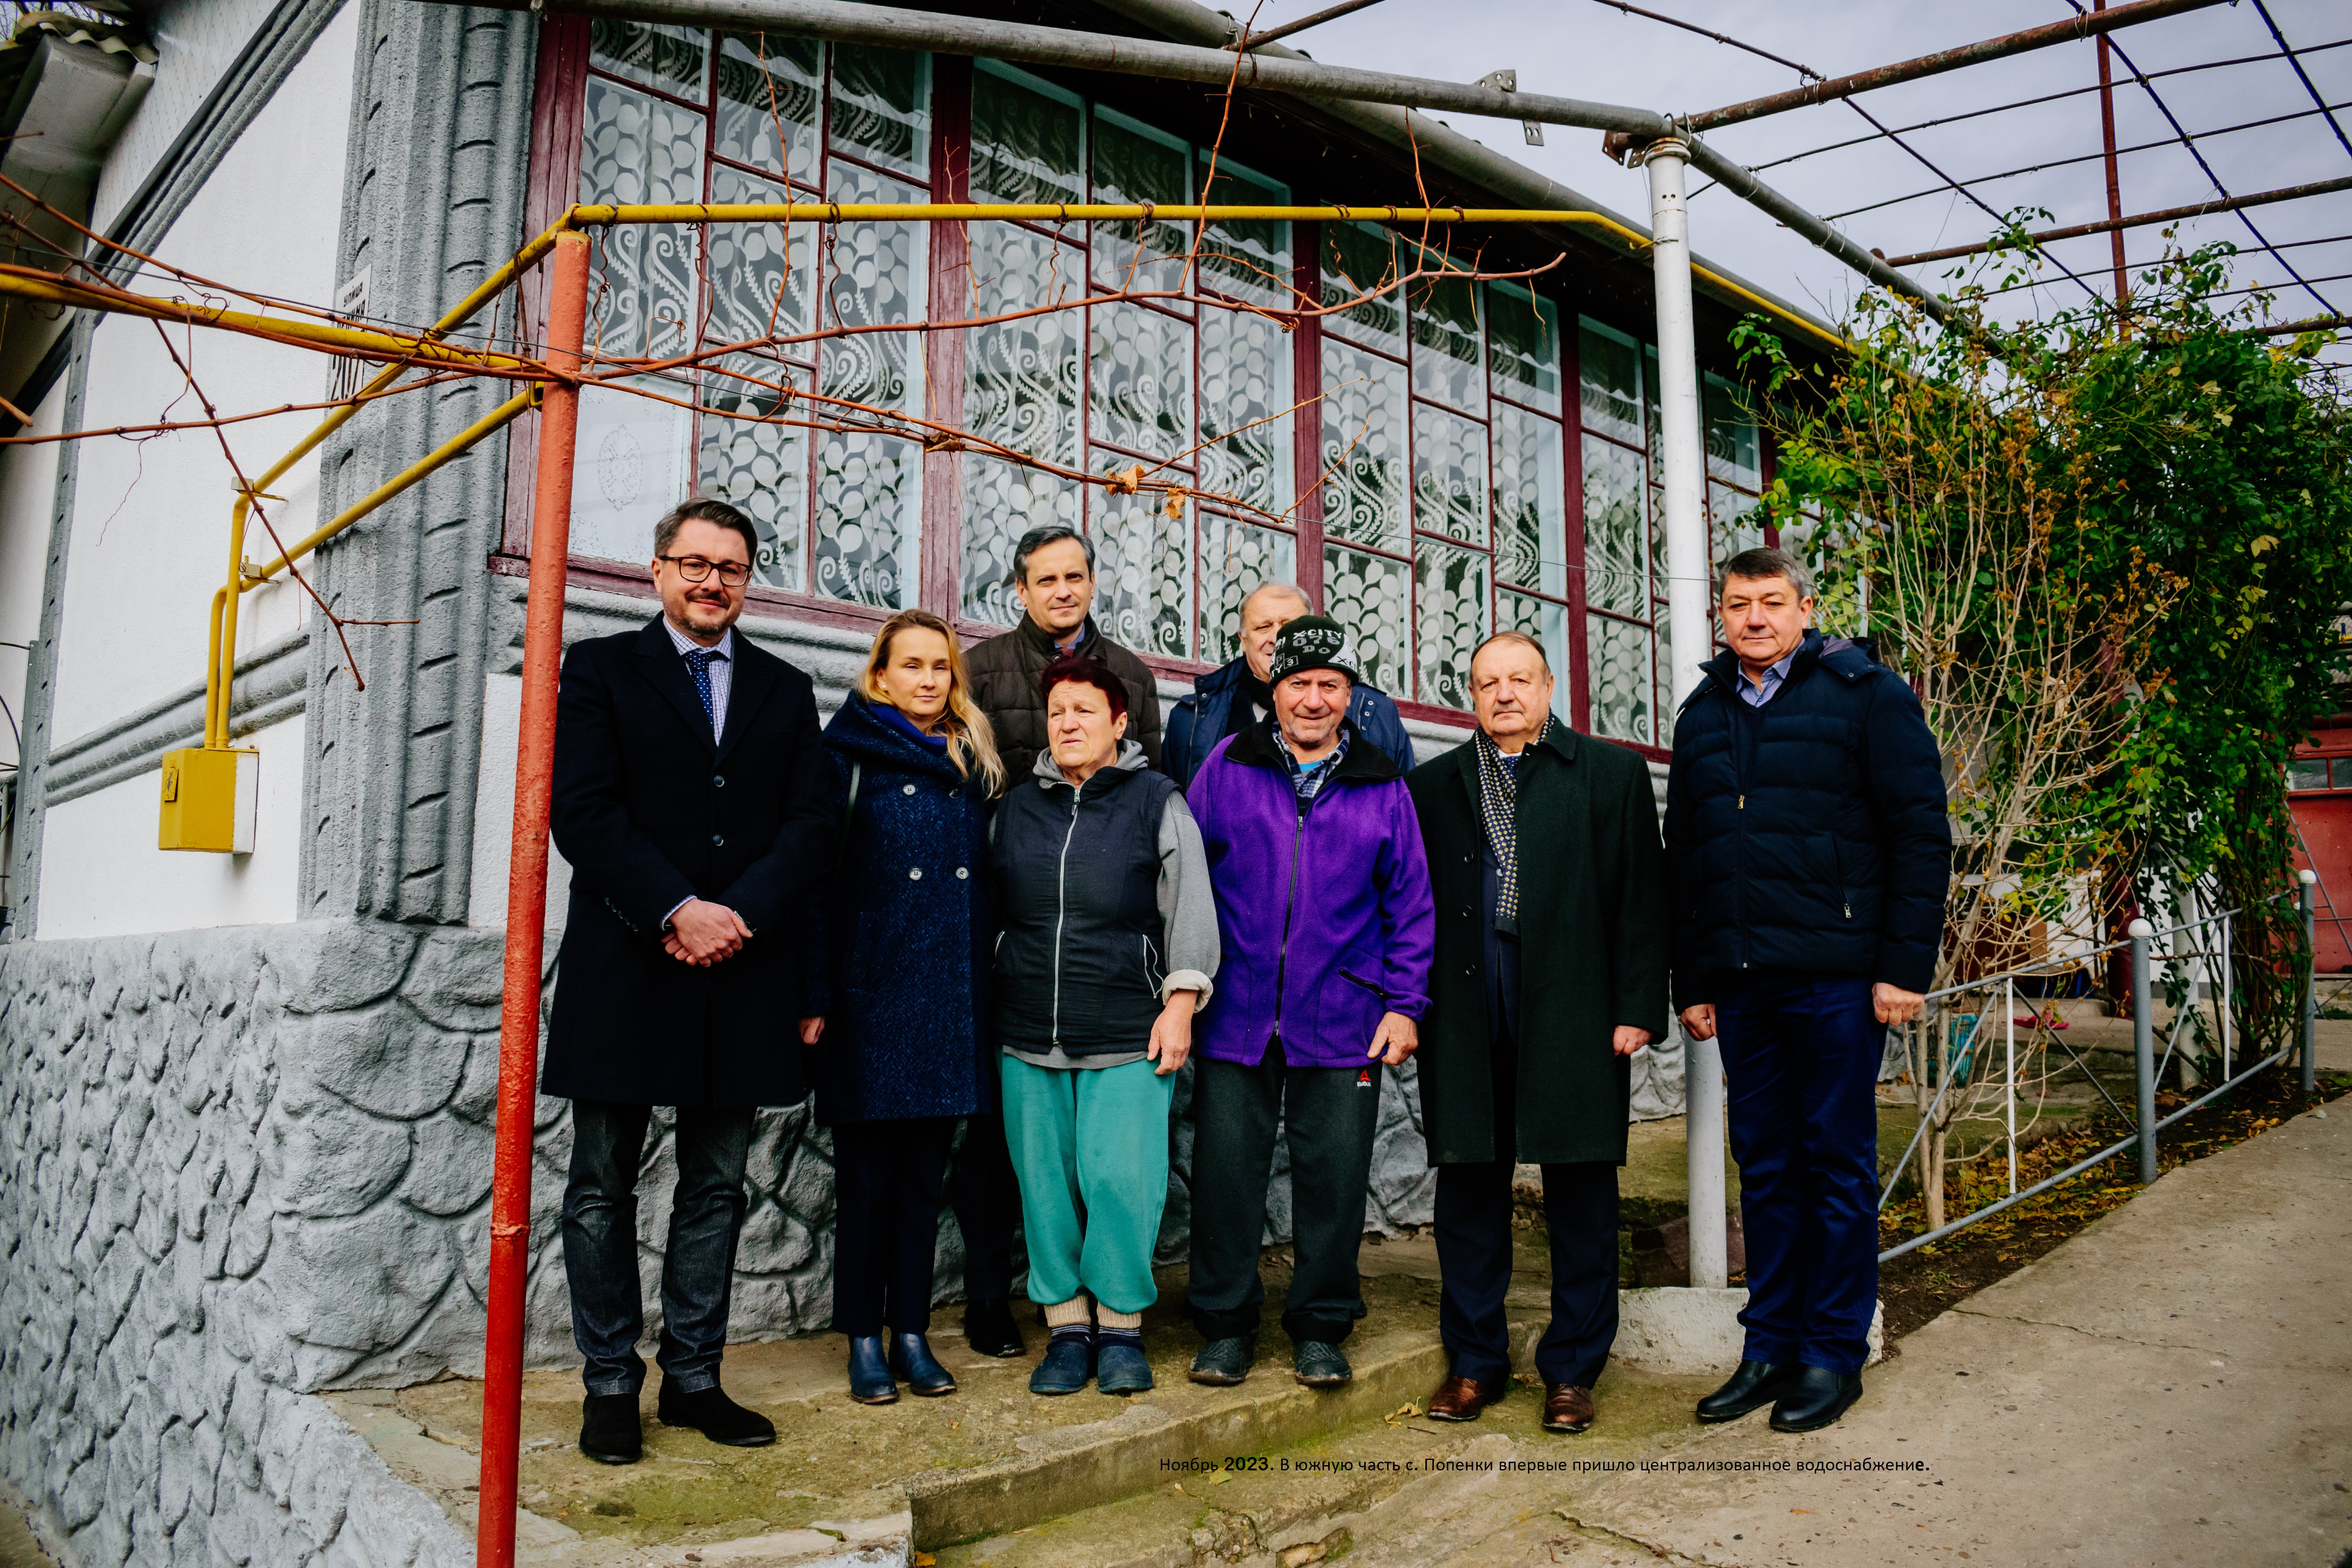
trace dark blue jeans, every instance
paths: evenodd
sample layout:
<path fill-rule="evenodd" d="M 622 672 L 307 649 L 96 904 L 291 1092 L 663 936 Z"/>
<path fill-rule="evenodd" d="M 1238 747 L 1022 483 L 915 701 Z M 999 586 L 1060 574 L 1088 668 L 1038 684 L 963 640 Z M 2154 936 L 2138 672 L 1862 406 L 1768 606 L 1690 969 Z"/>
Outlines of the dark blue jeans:
<path fill-rule="evenodd" d="M 1847 1374 L 1860 1372 L 1877 1296 L 1877 1120 L 1874 1088 L 1885 1032 L 1874 1016 L 1868 980 L 1778 972 L 1723 980 L 1714 1000 L 1727 1087 L 1729 1144 L 1739 1168 L 1749 1300 L 1739 1319 L 1746 1330 L 1745 1358 L 1777 1364 L 1800 1363 Z"/>
<path fill-rule="evenodd" d="M 572 1148 L 562 1211 L 563 1258 L 570 1289 L 575 1341 L 585 1360 L 583 1381 L 589 1394 L 637 1394 L 645 1382 L 646 1367 L 636 1350 L 645 1327 L 637 1258 L 636 1189 L 650 1106 L 575 1100 Z M 675 1143 L 677 1172 L 660 1287 L 664 1321 L 656 1358 L 667 1383 L 683 1394 L 716 1387 L 725 1342 L 736 1244 L 748 1202 L 744 1178 L 755 1112 L 749 1107 L 678 1108 Z"/>

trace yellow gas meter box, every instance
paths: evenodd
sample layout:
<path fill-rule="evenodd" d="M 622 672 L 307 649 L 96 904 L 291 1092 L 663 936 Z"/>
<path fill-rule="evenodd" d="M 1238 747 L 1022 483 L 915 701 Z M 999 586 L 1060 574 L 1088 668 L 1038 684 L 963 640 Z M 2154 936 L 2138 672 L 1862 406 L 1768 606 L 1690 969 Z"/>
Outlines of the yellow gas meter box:
<path fill-rule="evenodd" d="M 258 752 L 251 748 L 187 748 L 167 752 L 163 758 L 159 847 L 163 849 L 246 854 L 253 851 L 257 807 Z"/>

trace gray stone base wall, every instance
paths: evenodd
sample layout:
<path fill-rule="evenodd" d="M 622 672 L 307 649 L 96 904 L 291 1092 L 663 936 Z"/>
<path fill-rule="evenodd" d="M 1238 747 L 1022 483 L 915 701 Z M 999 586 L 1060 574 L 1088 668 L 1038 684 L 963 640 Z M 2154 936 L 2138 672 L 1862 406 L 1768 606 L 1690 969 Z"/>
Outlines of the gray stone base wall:
<path fill-rule="evenodd" d="M 307 1389 L 367 1366 L 422 1365 L 435 1319 L 457 1284 L 458 1217 L 427 1210 L 462 1202 L 416 1152 L 488 1110 L 467 1079 L 470 1037 L 419 1053 L 459 1061 L 436 1105 L 420 1104 L 421 1089 L 387 1116 L 343 1100 L 327 1080 L 346 1081 L 361 1031 L 342 1026 L 396 994 L 418 944 L 297 925 L 0 947 L 0 1237 L 8 1263 L 0 1289 L 0 1464 L 83 1564 L 470 1563 L 472 1547 Z"/>

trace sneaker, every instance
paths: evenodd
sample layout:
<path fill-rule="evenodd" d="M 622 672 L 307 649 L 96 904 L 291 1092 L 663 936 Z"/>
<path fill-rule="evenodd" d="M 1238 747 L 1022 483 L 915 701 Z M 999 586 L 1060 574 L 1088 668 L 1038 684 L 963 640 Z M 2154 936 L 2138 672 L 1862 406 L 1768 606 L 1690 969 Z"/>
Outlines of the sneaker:
<path fill-rule="evenodd" d="M 1254 1342 L 1247 1336 L 1232 1336 L 1211 1341 L 1198 1352 L 1191 1364 L 1188 1374 L 1192 1382 L 1207 1385 L 1226 1386 L 1238 1384 L 1244 1381 L 1249 1370 L 1254 1352 Z"/>

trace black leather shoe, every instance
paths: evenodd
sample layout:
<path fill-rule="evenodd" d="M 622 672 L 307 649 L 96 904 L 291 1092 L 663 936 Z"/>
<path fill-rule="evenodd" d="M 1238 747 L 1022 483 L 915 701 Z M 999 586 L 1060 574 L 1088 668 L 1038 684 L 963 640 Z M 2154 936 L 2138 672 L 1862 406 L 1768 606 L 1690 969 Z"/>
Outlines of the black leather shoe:
<path fill-rule="evenodd" d="M 971 1300 L 967 1305 L 962 1322 L 967 1344 L 975 1353 L 1000 1358 L 1014 1358 L 1025 1355 L 1025 1346 L 1006 1300 L 1001 1299 Z"/>
<path fill-rule="evenodd" d="M 1246 1378 L 1254 1352 L 1254 1341 L 1246 1336 L 1231 1336 L 1212 1340 L 1195 1355 L 1187 1374 L 1193 1383 L 1213 1386 L 1237 1385 Z"/>
<path fill-rule="evenodd" d="M 898 1391 L 886 1356 L 882 1335 L 850 1337 L 848 1370 L 852 1400 L 864 1405 L 885 1405 L 898 1401 Z"/>
<path fill-rule="evenodd" d="M 953 1394 L 958 1387 L 953 1375 L 937 1361 L 922 1333 L 902 1333 L 893 1336 L 890 1356 L 890 1372 L 918 1396 L 932 1397 Z"/>
<path fill-rule="evenodd" d="M 578 1445 L 583 1455 L 597 1462 L 613 1465 L 634 1464 L 642 1458 L 642 1434 L 636 1394 L 618 1394 L 604 1395 L 587 1394 L 583 1403 L 583 1420 Z"/>
<path fill-rule="evenodd" d="M 664 1425 L 698 1430 L 711 1442 L 735 1447 L 756 1447 L 772 1444 L 777 1435 L 771 1420 L 732 1401 L 719 1385 L 691 1393 L 676 1392 L 666 1380 L 657 1402 L 657 1417 Z"/>
<path fill-rule="evenodd" d="M 1864 1387 L 1859 1374 L 1843 1374 L 1812 1366 L 1803 1366 L 1793 1385 L 1785 1392 L 1773 1407 L 1769 1424 L 1776 1432 L 1801 1433 L 1821 1429 L 1835 1423 L 1860 1396 Z"/>
<path fill-rule="evenodd" d="M 1737 1419 L 1774 1402 L 1793 1384 L 1800 1367 L 1743 1359 L 1731 1379 L 1698 1402 L 1696 1418 L 1704 1423 L 1720 1423 Z"/>

